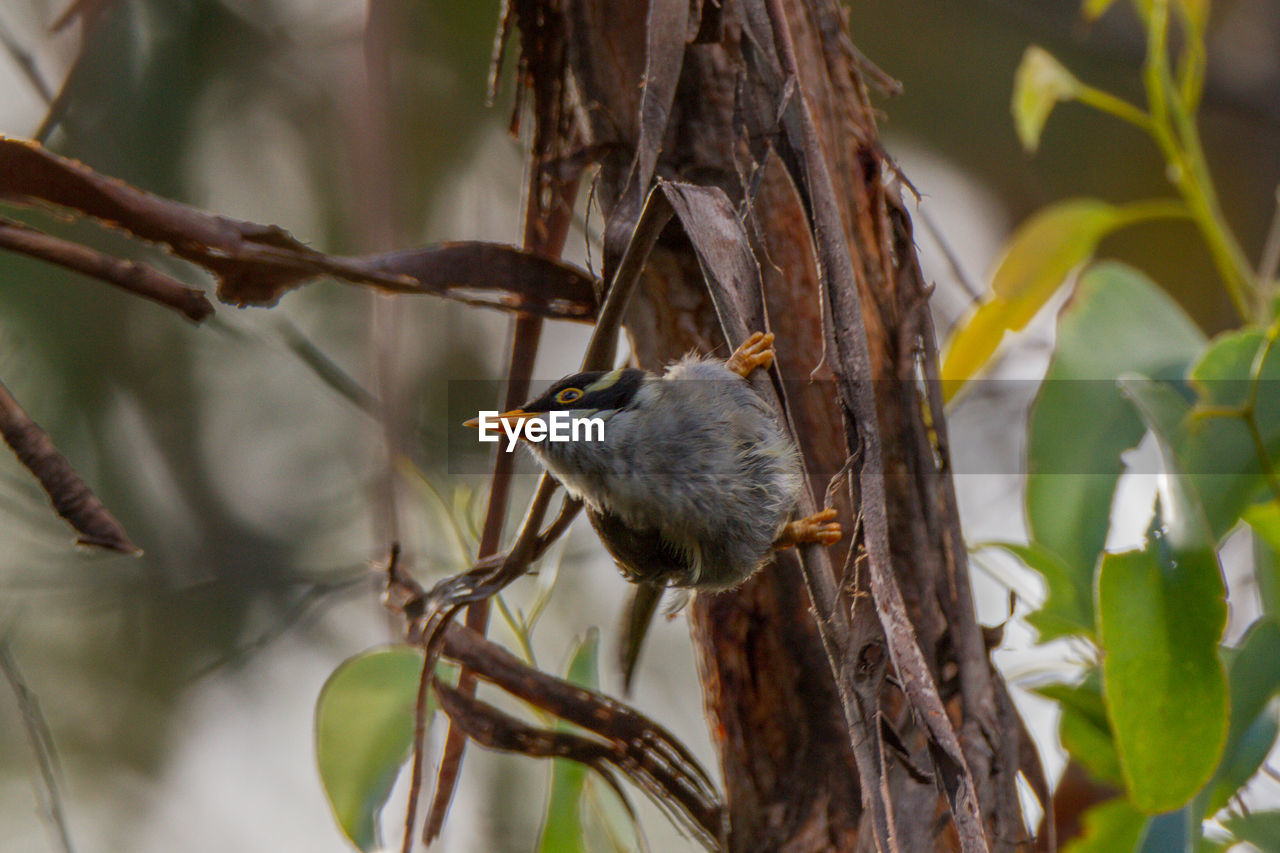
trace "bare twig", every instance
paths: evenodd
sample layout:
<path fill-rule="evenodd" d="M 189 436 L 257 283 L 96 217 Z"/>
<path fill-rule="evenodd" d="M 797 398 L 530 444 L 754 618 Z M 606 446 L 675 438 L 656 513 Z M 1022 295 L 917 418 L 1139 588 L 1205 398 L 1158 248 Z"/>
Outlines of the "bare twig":
<path fill-rule="evenodd" d="M 49 153 L 36 143 L 0 137 L 0 198 L 16 204 L 42 203 L 70 209 L 168 249 L 174 254 L 204 268 L 217 277 L 219 299 L 238 305 L 272 305 L 287 291 L 324 275 L 394 293 L 435 295 L 472 305 L 570 320 L 591 321 L 596 309 L 594 277 L 576 267 L 510 246 L 478 242 L 447 243 L 424 248 L 358 257 L 331 255 L 309 248 L 281 228 L 217 216 L 146 192 L 95 172 L 82 164 Z"/>
<path fill-rule="evenodd" d="M 57 754 L 47 722 L 39 706 L 38 698 L 26 683 L 12 654 L 9 637 L 0 635 L 0 670 L 15 695 L 26 734 L 38 767 L 40 779 L 39 791 L 42 811 L 63 853 L 72 853 L 73 848 L 58 783 L 59 771 Z"/>
<path fill-rule="evenodd" d="M 677 815 L 704 840 L 720 838 L 724 811 L 708 774 L 673 734 L 631 707 L 525 664 L 505 649 L 470 629 L 451 623 L 440 630 L 440 653 L 512 696 L 579 727 L 602 740 L 581 739 L 563 740 L 533 729 L 475 701 L 466 694 L 435 682 L 434 689 L 444 708 L 463 733 L 489 747 L 518 751 L 528 755 L 565 757 L 582 761 L 610 776 L 596 759 L 602 759 L 619 768 L 661 803 L 675 803 Z M 410 641 L 423 642 L 421 617 L 427 594 L 413 580 L 397 570 L 395 551 L 389 569 L 388 597 L 410 620 Z"/>
<path fill-rule="evenodd" d="M 517 698 L 577 726 L 611 744 L 612 762 L 659 799 L 670 797 L 714 839 L 721 835 L 721 805 L 710 777 L 684 745 L 666 729 L 628 705 L 526 665 L 502 647 L 465 628 L 451 625 L 445 636 L 444 655 L 475 670 L 481 677 Z"/>
<path fill-rule="evenodd" d="M 37 479 L 49 497 L 56 511 L 77 530 L 79 543 L 135 555 L 142 551 L 130 541 L 121 524 L 99 500 L 54 445 L 47 435 L 25 412 L 4 385 L 0 382 L 0 433 L 22 463 Z"/>
<path fill-rule="evenodd" d="M 48 235 L 8 218 L 0 217 L 0 248 L 12 250 L 87 275 L 178 311 L 197 324 L 209 317 L 215 310 L 200 289 L 188 286 L 144 263 L 119 259 L 68 241 Z"/>
<path fill-rule="evenodd" d="M 610 771 L 611 766 L 623 772 L 660 806 L 694 834 L 707 849 L 717 851 L 723 813 L 718 802 L 705 800 L 687 786 L 687 779 L 674 773 L 660 761 L 650 760 L 644 752 L 637 756 L 623 744 L 613 741 L 604 741 L 565 731 L 540 730 L 494 708 L 471 698 L 437 680 L 434 688 L 441 707 L 470 737 L 486 747 L 513 752 L 532 757 L 560 758 L 579 762 L 595 770 L 626 804 L 626 795 Z"/>
<path fill-rule="evenodd" d="M 956 252 L 939 225 L 922 202 L 917 202 L 916 213 L 924 224 L 935 244 L 941 252 L 956 281 L 970 298 L 970 302 L 975 302 L 982 297 L 982 290 L 965 271 Z"/>
<path fill-rule="evenodd" d="M 41 99 L 47 104 L 53 100 L 53 93 L 40 71 L 32 53 L 22 46 L 9 27 L 4 21 L 0 18 L 0 42 Z"/>

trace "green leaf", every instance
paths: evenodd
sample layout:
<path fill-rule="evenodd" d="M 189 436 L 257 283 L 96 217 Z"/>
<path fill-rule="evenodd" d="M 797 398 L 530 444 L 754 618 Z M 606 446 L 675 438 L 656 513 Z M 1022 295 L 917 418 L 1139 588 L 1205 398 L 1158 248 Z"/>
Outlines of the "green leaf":
<path fill-rule="evenodd" d="M 1254 531 L 1254 574 L 1264 613 L 1280 619 L 1280 503 L 1270 501 L 1248 507 L 1242 516 Z"/>
<path fill-rule="evenodd" d="M 1104 556 L 1099 583 L 1100 631 L 1108 712 L 1129 794 L 1136 807 L 1153 814 L 1181 807 L 1205 784 L 1217 766 L 1226 737 L 1227 693 L 1225 678 L 1216 651 L 1226 614 L 1221 577 L 1213 554 L 1173 553 L 1157 534 L 1144 550 Z"/>
<path fill-rule="evenodd" d="M 1228 670 L 1231 702 L 1228 733 L 1222 761 L 1206 791 L 1208 795 L 1201 814 L 1209 816 L 1226 806 L 1229 799 L 1256 773 L 1275 742 L 1280 723 L 1273 698 L 1280 692 L 1280 628 L 1274 620 L 1264 617 L 1255 622 L 1230 660 Z"/>
<path fill-rule="evenodd" d="M 1059 738 L 1065 750 L 1099 780 L 1123 788 L 1124 782 L 1101 690 L 1101 680 L 1095 670 L 1083 681 L 1077 685 L 1057 684 L 1044 685 L 1034 689 L 1036 693 L 1058 703 L 1061 713 L 1059 724 Z"/>
<path fill-rule="evenodd" d="M 1011 107 L 1017 134 L 1025 151 L 1034 152 L 1038 147 L 1043 129 L 1051 112 L 1059 102 L 1075 100 L 1082 85 L 1057 59 L 1040 47 L 1033 45 L 1027 48 L 1015 73 Z"/>
<path fill-rule="evenodd" d="M 1245 815 L 1232 817 L 1223 821 L 1224 826 L 1234 835 L 1237 840 L 1249 843 L 1263 851 L 1273 851 L 1280 850 L 1280 811 L 1259 811 Z"/>
<path fill-rule="evenodd" d="M 1118 798 L 1101 803 L 1089 809 L 1083 816 L 1083 834 L 1064 848 L 1064 853 L 1122 853 L 1135 850 L 1142 837 L 1147 820 L 1146 816 L 1131 805 L 1126 799 Z"/>
<path fill-rule="evenodd" d="M 381 846 L 376 820 L 412 747 L 416 698 L 423 662 L 421 650 L 407 646 L 393 646 L 362 653 L 342 663 L 327 680 L 318 698 L 315 719 L 315 748 L 320 775 L 329 803 L 343 832 L 362 851 L 371 851 Z"/>
<path fill-rule="evenodd" d="M 1159 399 L 1161 445 L 1171 448 L 1172 468 L 1180 473 L 1175 482 L 1195 496 L 1214 539 L 1221 540 L 1259 498 L 1275 495 L 1268 485 L 1277 474 L 1274 461 L 1280 453 L 1280 361 L 1264 333 L 1257 329 L 1247 329 L 1218 336 L 1210 345 L 1188 376 L 1198 396 L 1193 407 L 1169 389 L 1152 392 L 1151 400 Z M 1266 457 L 1260 454 L 1253 432 L 1241 415 L 1250 410 Z M 1135 393 L 1141 396 L 1142 381 L 1134 380 Z"/>
<path fill-rule="evenodd" d="M 1137 444 L 1145 430 L 1142 421 L 1115 381 L 1128 370 L 1159 377 L 1181 376 L 1205 347 L 1205 338 L 1177 304 L 1143 274 L 1123 264 L 1108 262 L 1096 265 L 1081 276 L 1074 295 L 1059 315 L 1054 355 L 1031 410 L 1028 429 L 1026 512 L 1033 543 L 1058 558 L 1066 570 L 1044 575 L 1050 591 L 1044 606 L 1032 619 L 1042 641 L 1052 639 L 1077 622 L 1088 626 L 1077 632 L 1092 635 L 1094 572 L 1109 529 L 1112 498 L 1122 470 L 1121 453 Z"/>
<path fill-rule="evenodd" d="M 1246 421 L 1222 411 L 1254 402 L 1254 420 L 1270 460 L 1275 460 L 1280 452 L 1280 372 L 1280 359 L 1263 330 L 1250 328 L 1217 336 L 1191 373 L 1191 380 L 1199 395 L 1194 416 L 1186 423 L 1178 444 L 1179 462 L 1199 495 L 1208 521 L 1216 536 L 1222 537 L 1236 524 L 1249 505 L 1268 492 L 1267 471 Z"/>
<path fill-rule="evenodd" d="M 541 853 L 575 853 L 588 850 L 584 836 L 581 815 L 581 805 L 589 769 L 577 762 L 561 759 L 553 761 L 550 794 L 537 851 Z M 599 683 L 598 659 L 599 653 L 599 632 L 593 627 L 578 645 L 572 655 L 567 674 L 568 680 L 585 687 L 596 689 Z M 557 730 L 573 728 L 563 721 L 557 723 Z"/>
<path fill-rule="evenodd" d="M 1119 381 L 1124 392 L 1135 402 L 1159 446 L 1165 469 L 1156 510 L 1144 550 L 1104 556 L 1099 577 L 1099 620 L 1107 707 L 1131 800 L 1141 809 L 1154 814 L 1179 808 L 1210 778 L 1218 764 L 1226 740 L 1228 699 L 1225 673 L 1217 650 L 1227 618 L 1224 584 L 1212 534 L 1189 478 L 1181 475 L 1174 436 L 1185 420 L 1186 402 L 1169 384 L 1126 376 Z"/>

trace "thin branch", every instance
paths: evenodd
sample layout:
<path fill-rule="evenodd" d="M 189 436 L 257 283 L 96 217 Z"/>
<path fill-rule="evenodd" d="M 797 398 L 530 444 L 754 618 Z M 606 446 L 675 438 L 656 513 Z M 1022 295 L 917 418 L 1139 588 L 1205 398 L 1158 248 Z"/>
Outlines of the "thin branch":
<path fill-rule="evenodd" d="M 22 463 L 37 479 L 49 497 L 55 510 L 78 531 L 79 543 L 135 555 L 142 554 L 141 549 L 131 542 L 121 524 L 92 492 L 38 424 L 32 421 L 4 385 L 0 382 L 0 433 Z"/>
<path fill-rule="evenodd" d="M 81 273 L 176 310 L 197 324 L 213 314 L 214 308 L 200 289 L 188 286 L 144 263 L 120 259 L 41 232 L 6 217 L 0 217 L 0 248 L 12 250 Z"/>
<path fill-rule="evenodd" d="M 440 653 L 516 698 L 575 725 L 608 742 L 608 760 L 661 801 L 670 798 L 686 817 L 692 817 L 699 831 L 717 839 L 722 833 L 723 809 L 711 778 L 688 749 L 670 732 L 630 706 L 534 668 L 477 632 L 452 623 L 440 630 Z M 434 689 L 449 715 L 462 725 L 462 730 L 486 745 L 536 756 L 555 755 L 581 760 L 581 756 L 546 751 L 547 740 L 517 721 L 496 720 L 488 710 L 460 691 L 455 691 L 437 682 Z M 428 595 L 418 584 L 397 569 L 398 550 L 393 550 L 389 567 L 388 597 L 410 620 L 409 641 L 424 644 L 422 613 Z M 466 724 L 478 717 L 492 727 L 482 730 Z M 454 711 L 461 706 L 464 719 L 455 718 Z"/>
<path fill-rule="evenodd" d="M 916 208 L 917 216 L 921 219 L 934 242 L 941 252 L 956 281 L 970 298 L 970 305 L 981 298 L 983 290 L 964 270 L 959 258 L 941 228 L 922 202 L 918 201 Z"/>
<path fill-rule="evenodd" d="M 72 853 L 73 849 L 58 783 L 59 771 L 58 760 L 51 733 L 46 720 L 39 706 L 38 698 L 25 681 L 13 656 L 8 636 L 0 636 L 0 670 L 15 695 L 25 731 L 39 770 L 40 782 L 39 790 L 41 809 L 63 853 Z"/>
<path fill-rule="evenodd" d="M 202 267 L 218 278 L 218 298 L 232 304 L 270 306 L 288 291 L 323 276 L 395 293 L 436 295 L 470 305 L 568 320 L 589 321 L 596 315 L 595 278 L 575 266 L 507 245 L 479 242 L 446 243 L 422 248 L 356 257 L 325 254 L 307 246 L 279 227 L 226 218 L 151 194 L 98 173 L 80 163 L 51 154 L 36 143 L 0 137 L 0 198 L 15 204 L 45 204 L 76 211 L 144 241 L 161 245 L 176 255 Z"/>
<path fill-rule="evenodd" d="M 718 850 L 723 814 L 718 802 L 705 803 L 684 787 L 682 778 L 674 777 L 661 765 L 639 760 L 622 745 L 611 741 L 603 741 L 566 731 L 551 731 L 538 729 L 491 706 L 473 699 L 436 679 L 436 695 L 443 710 L 470 738 L 487 747 L 534 757 L 568 759 L 594 769 L 626 804 L 625 793 L 610 771 L 611 766 L 623 772 L 661 807 L 693 833 L 708 850 Z"/>
<path fill-rule="evenodd" d="M 6 22 L 0 19 L 0 42 L 11 58 L 39 96 L 47 105 L 53 98 L 53 92 L 41 73 L 32 53 L 22 46 Z"/>

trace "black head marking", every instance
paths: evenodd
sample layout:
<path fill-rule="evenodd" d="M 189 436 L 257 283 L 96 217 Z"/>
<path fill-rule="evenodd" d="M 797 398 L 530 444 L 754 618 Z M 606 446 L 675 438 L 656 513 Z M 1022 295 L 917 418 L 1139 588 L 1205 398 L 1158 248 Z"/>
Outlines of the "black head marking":
<path fill-rule="evenodd" d="M 646 375 L 643 370 L 629 368 L 613 371 L 597 371 L 574 374 L 557 381 L 543 394 L 525 404 L 522 409 L 529 412 L 543 412 L 577 410 L 589 410 L 604 411 L 624 408 L 634 397 Z"/>

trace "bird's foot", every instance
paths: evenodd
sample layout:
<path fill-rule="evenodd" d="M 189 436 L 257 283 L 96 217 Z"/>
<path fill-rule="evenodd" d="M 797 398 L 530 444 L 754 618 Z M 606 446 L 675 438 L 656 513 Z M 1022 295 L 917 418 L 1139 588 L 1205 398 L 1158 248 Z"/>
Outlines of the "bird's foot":
<path fill-rule="evenodd" d="M 745 378 L 755 369 L 759 367 L 768 368 L 774 361 L 776 353 L 773 347 L 774 337 L 773 333 L 755 332 L 738 347 L 726 362 L 726 367 L 733 372 Z"/>
<path fill-rule="evenodd" d="M 828 508 L 806 517 L 788 522 L 774 542 L 774 547 L 783 548 L 810 543 L 818 543 L 824 545 L 830 545 L 840 540 L 843 535 L 841 525 L 833 520 L 838 513 L 834 508 Z"/>

